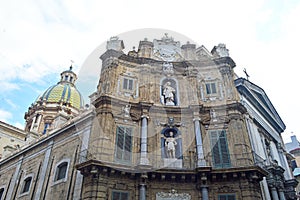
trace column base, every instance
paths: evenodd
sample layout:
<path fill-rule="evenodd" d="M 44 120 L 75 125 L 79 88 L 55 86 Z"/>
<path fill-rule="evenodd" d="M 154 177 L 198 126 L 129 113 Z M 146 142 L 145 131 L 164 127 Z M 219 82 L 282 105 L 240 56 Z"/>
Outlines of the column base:
<path fill-rule="evenodd" d="M 197 168 L 202 167 L 208 167 L 206 165 L 206 161 L 203 159 L 199 159 L 197 162 Z"/>
<path fill-rule="evenodd" d="M 148 159 L 149 158 L 142 157 L 141 159 L 140 157 L 139 165 L 145 165 L 146 166 L 150 165 L 150 163 Z"/>

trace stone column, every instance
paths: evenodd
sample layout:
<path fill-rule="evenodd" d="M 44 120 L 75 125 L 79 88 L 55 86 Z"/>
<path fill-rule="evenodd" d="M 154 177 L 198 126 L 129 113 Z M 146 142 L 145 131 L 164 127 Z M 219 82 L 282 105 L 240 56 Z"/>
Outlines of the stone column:
<path fill-rule="evenodd" d="M 209 200 L 208 191 L 208 186 L 207 185 L 203 185 L 204 186 L 201 186 L 202 200 Z"/>
<path fill-rule="evenodd" d="M 139 200 L 146 200 L 146 188 L 145 184 L 140 184 L 139 195 Z"/>
<path fill-rule="evenodd" d="M 263 177 L 262 184 L 266 199 L 271 199 L 270 193 L 267 182 L 266 177 Z"/>
<path fill-rule="evenodd" d="M 148 120 L 147 122 L 148 116 L 144 115 L 141 116 L 142 120 L 141 135 L 141 149 L 140 165 L 149 165 L 149 162 L 147 154 L 147 146 L 148 124 Z"/>
<path fill-rule="evenodd" d="M 277 188 L 273 186 L 272 188 L 271 186 L 271 190 L 272 198 L 274 200 L 279 200 L 278 194 L 276 189 Z"/>
<path fill-rule="evenodd" d="M 286 200 L 284 193 L 282 189 L 279 189 L 279 199 L 282 200 Z"/>
<path fill-rule="evenodd" d="M 202 119 L 198 118 L 195 118 L 193 119 L 194 123 L 194 130 L 196 137 L 196 141 L 197 157 L 197 167 L 201 167 L 206 166 L 206 163 L 204 159 L 203 150 L 202 136 L 201 132 L 200 121 Z"/>
<path fill-rule="evenodd" d="M 36 122 L 36 120 L 37 116 L 35 116 L 32 121 L 32 123 L 30 129 L 30 133 L 32 131 L 35 126 Z"/>
<path fill-rule="evenodd" d="M 278 143 L 277 146 L 278 151 L 281 162 L 283 168 L 287 170 L 284 171 L 284 176 L 286 180 L 293 179 L 293 176 L 291 171 L 290 171 L 286 156 L 285 155 L 285 151 L 280 143 Z"/>

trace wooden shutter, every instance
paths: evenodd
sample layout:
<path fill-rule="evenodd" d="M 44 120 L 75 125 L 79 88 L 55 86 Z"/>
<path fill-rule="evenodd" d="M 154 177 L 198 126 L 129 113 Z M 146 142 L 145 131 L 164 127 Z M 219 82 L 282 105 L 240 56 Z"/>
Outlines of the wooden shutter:
<path fill-rule="evenodd" d="M 221 168 L 230 167 L 230 157 L 228 149 L 226 134 L 227 133 L 223 130 L 221 131 L 211 131 L 210 133 L 212 150 L 212 154 L 214 167 L 216 167 Z"/>
<path fill-rule="evenodd" d="M 126 161 L 128 161 L 127 162 L 131 160 L 132 142 L 132 128 L 122 127 L 121 126 L 117 128 L 116 145 L 116 151 L 115 156 L 117 160 Z"/>
<path fill-rule="evenodd" d="M 128 192 L 114 191 L 112 193 L 112 200 L 128 200 L 129 198 L 129 194 Z"/>

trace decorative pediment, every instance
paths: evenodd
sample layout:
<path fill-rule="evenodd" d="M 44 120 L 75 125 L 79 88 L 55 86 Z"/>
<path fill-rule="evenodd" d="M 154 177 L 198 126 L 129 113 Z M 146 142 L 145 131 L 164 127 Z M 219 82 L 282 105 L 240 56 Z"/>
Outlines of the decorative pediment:
<path fill-rule="evenodd" d="M 209 58 L 213 56 L 212 55 L 202 44 L 200 47 L 196 49 L 196 55 L 197 59 Z"/>
<path fill-rule="evenodd" d="M 255 107 L 260 114 L 266 118 L 269 122 L 278 132 L 282 132 L 285 128 L 285 126 L 282 120 L 275 109 L 264 90 L 258 86 L 243 78 L 240 78 L 234 81 L 238 90 L 240 94 L 241 94 Z"/>

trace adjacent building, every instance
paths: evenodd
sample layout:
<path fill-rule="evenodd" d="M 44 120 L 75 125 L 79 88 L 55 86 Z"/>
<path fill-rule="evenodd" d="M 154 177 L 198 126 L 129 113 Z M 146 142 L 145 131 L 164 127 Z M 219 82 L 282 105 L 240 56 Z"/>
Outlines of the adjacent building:
<path fill-rule="evenodd" d="M 285 144 L 287 150 L 290 154 L 291 167 L 293 172 L 294 177 L 296 178 L 299 183 L 300 179 L 300 144 L 296 136 L 297 135 L 293 135 L 292 137 L 291 135 L 291 142 Z M 300 197 L 300 184 L 298 183 L 296 190 L 297 193 Z"/>
<path fill-rule="evenodd" d="M 246 79 L 237 77 L 234 72 L 235 62 L 229 57 L 229 52 L 224 44 L 219 44 L 209 51 L 203 46 L 198 47 L 190 43 L 182 44 L 166 34 L 163 38 L 150 41 L 146 39 L 139 42 L 138 49 L 124 53 L 124 42 L 117 37 L 112 37 L 107 43 L 107 50 L 100 56 L 102 66 L 96 91 L 90 96 L 91 105 L 83 109 L 83 100 L 74 83 L 77 77 L 71 69 L 62 73 L 60 82 L 46 90 L 33 104 L 25 115 L 26 123 L 25 131 L 40 136 L 36 140 L 0 162 L 0 198 L 5 199 L 105 199 L 119 200 L 134 199 L 178 200 L 201 199 L 235 200 L 240 199 L 263 199 L 280 200 L 295 199 L 295 187 L 297 183 L 291 172 L 281 134 L 286 127 L 263 89 Z"/>
<path fill-rule="evenodd" d="M 25 131 L 13 126 L 1 121 L 0 122 L 0 160 L 9 155 L 17 150 L 22 146 L 25 144 L 26 137 L 26 133 Z"/>

